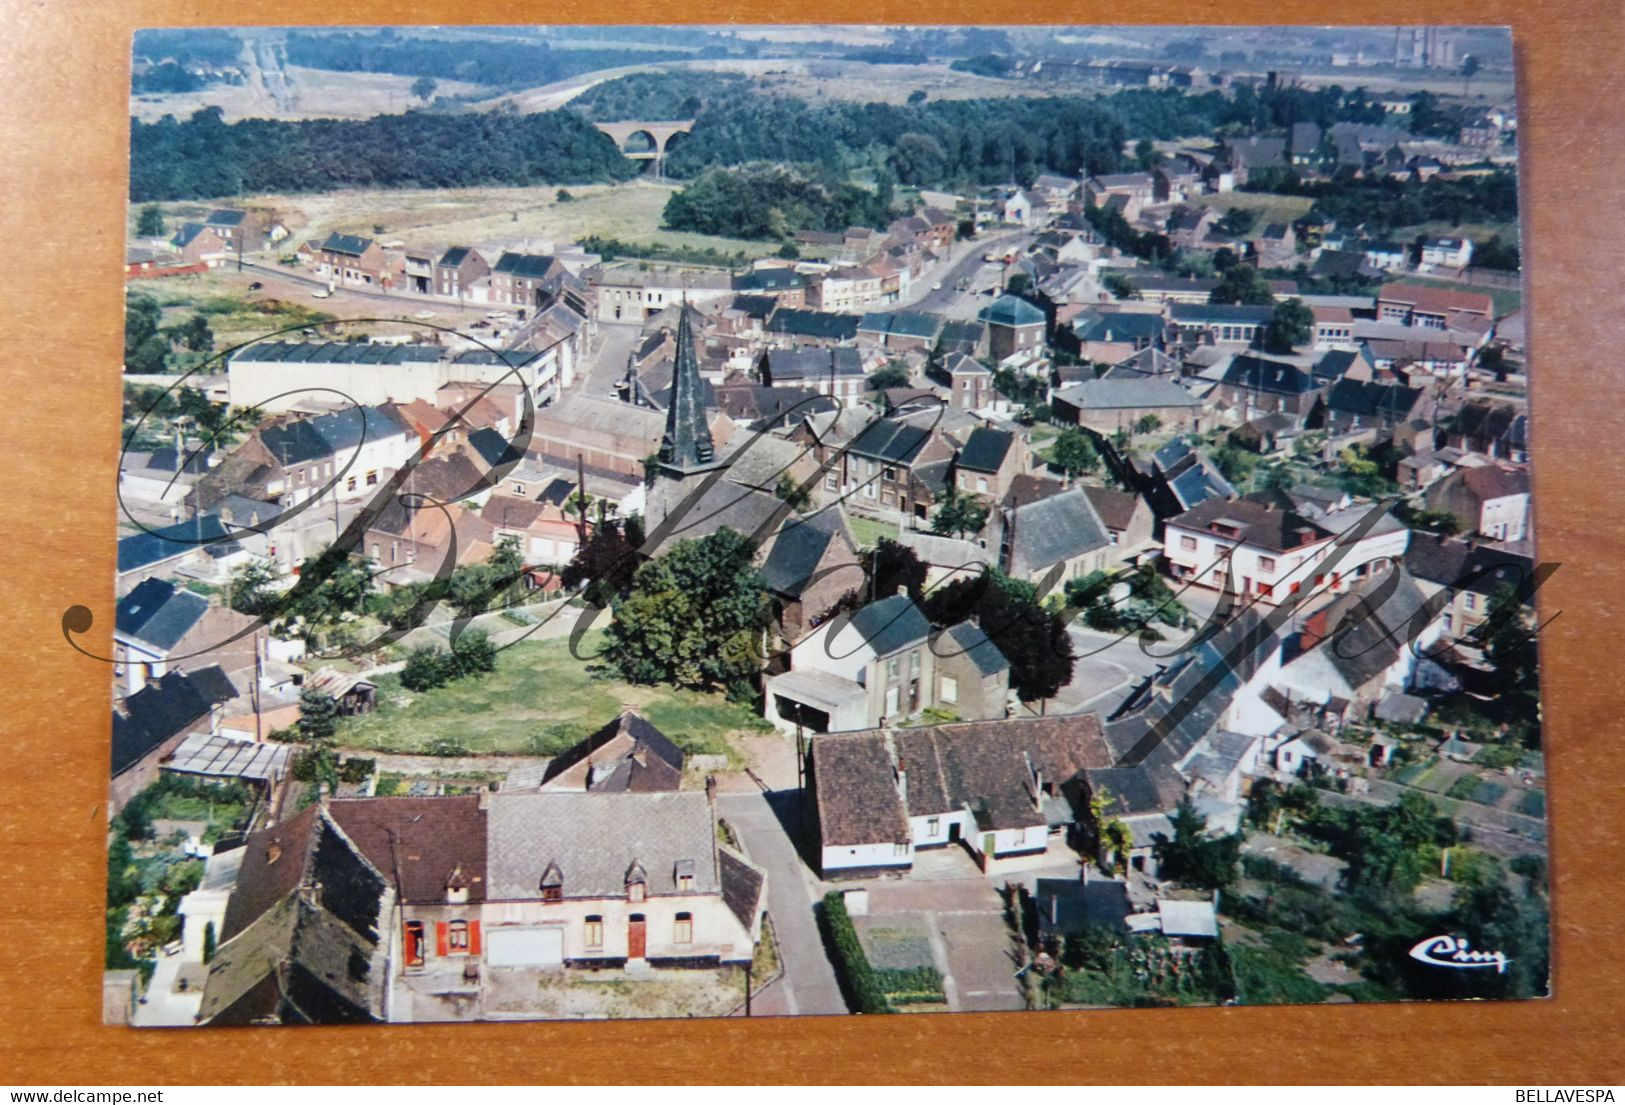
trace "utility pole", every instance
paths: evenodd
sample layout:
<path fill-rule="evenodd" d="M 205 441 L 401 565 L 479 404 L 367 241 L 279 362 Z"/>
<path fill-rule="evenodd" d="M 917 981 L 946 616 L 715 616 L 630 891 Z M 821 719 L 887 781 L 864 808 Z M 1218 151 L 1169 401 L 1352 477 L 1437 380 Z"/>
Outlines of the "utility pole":
<path fill-rule="evenodd" d="M 745 1015 L 748 1019 L 752 1014 L 751 1008 L 752 1004 L 753 960 L 746 963 L 744 970 L 745 976 Z"/>

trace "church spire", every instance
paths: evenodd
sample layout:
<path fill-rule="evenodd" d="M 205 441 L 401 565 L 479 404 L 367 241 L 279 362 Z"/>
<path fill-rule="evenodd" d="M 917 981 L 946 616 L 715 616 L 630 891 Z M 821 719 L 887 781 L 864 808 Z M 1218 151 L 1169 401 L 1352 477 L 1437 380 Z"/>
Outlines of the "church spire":
<path fill-rule="evenodd" d="M 680 479 L 687 475 L 717 467 L 714 442 L 708 426 L 707 413 L 689 316 L 686 295 L 680 307 L 674 372 L 665 428 L 659 451 L 659 458 L 663 474 Z"/>

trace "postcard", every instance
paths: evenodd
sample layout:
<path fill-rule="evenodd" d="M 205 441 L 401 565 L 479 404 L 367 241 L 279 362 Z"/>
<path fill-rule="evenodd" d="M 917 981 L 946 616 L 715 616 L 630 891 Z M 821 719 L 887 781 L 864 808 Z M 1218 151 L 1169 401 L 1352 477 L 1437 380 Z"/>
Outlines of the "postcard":
<path fill-rule="evenodd" d="M 1546 799 L 1536 642 L 1538 589 L 1520 264 L 1517 109 L 1510 33 L 1501 27 L 911 27 L 787 26 L 149 29 L 134 38 L 114 651 L 98 670 L 112 685 L 104 1012 L 108 1023 L 163 1026 L 866 1014 L 1544 997 L 1549 987 Z"/>

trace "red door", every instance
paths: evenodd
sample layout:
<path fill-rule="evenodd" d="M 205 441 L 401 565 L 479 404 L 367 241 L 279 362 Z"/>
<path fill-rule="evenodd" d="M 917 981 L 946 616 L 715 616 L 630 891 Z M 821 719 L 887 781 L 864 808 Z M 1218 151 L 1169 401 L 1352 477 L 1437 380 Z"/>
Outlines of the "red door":
<path fill-rule="evenodd" d="M 646 954 L 646 924 L 644 914 L 634 914 L 629 917 L 628 940 L 628 957 L 632 959 L 643 959 Z"/>

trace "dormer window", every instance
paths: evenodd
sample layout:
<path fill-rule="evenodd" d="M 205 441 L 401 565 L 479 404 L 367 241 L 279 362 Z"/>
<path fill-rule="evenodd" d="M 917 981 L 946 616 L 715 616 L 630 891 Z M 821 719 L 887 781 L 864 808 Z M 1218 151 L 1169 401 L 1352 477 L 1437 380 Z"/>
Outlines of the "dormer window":
<path fill-rule="evenodd" d="M 640 864 L 634 861 L 627 870 L 624 881 L 628 900 L 634 902 L 641 902 L 647 898 L 647 874 Z"/>
<path fill-rule="evenodd" d="M 674 882 L 679 892 L 691 892 L 694 887 L 694 862 L 690 860 L 678 860 L 674 868 Z"/>
<path fill-rule="evenodd" d="M 460 865 L 453 868 L 446 885 L 446 900 L 448 904 L 465 904 L 468 900 L 468 882 Z"/>
<path fill-rule="evenodd" d="M 562 871 L 556 863 L 551 861 L 543 873 L 540 888 L 543 902 L 558 902 L 563 900 L 563 882 Z"/>

